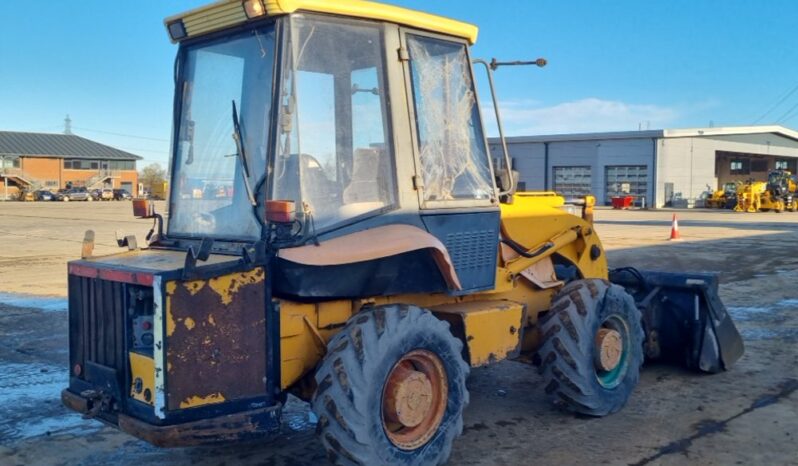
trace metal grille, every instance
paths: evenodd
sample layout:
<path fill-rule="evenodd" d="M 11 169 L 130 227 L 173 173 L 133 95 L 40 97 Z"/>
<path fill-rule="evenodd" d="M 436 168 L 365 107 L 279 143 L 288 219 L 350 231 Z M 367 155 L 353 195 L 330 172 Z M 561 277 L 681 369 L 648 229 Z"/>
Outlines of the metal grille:
<path fill-rule="evenodd" d="M 495 255 L 496 231 L 491 229 L 466 232 L 451 233 L 446 236 L 445 245 L 451 257 L 458 274 L 467 271 L 481 268 L 492 265 L 494 260 Z"/>
<path fill-rule="evenodd" d="M 115 369 L 121 369 L 125 367 L 126 347 L 124 343 L 125 333 L 127 290 L 127 284 L 85 277 L 69 276 L 70 358 L 73 366 L 78 363 L 83 367 L 89 362 Z"/>

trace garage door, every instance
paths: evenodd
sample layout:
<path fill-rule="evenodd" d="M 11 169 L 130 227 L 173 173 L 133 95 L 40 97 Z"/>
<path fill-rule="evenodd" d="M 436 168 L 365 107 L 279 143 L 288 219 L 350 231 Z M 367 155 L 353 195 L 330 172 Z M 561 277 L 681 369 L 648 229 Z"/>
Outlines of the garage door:
<path fill-rule="evenodd" d="M 587 195 L 592 193 L 591 166 L 569 166 L 553 167 L 553 168 L 553 188 L 555 192 L 567 197 L 575 197 Z"/>
<path fill-rule="evenodd" d="M 606 190 L 605 203 L 610 205 L 610 198 L 624 194 L 627 190 L 630 195 L 635 196 L 635 203 L 639 204 L 644 196 L 648 196 L 648 179 L 647 166 L 644 165 L 640 166 L 635 165 L 631 166 L 606 166 Z"/>

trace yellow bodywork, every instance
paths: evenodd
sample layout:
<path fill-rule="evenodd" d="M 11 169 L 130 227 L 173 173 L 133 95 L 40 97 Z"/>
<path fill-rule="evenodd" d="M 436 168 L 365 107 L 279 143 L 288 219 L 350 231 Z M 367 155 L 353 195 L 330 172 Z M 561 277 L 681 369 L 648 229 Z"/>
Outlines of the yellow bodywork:
<path fill-rule="evenodd" d="M 203 396 L 192 396 L 187 398 L 180 403 L 179 407 L 183 409 L 195 407 L 224 402 L 226 398 L 220 393 L 214 393 L 209 395 Z"/>
<path fill-rule="evenodd" d="M 131 372 L 131 378 L 130 397 L 139 401 L 152 405 L 154 404 L 154 384 L 155 372 L 154 361 L 151 357 L 130 351 L 129 356 L 129 361 Z M 137 391 L 137 380 L 141 380 L 141 389 Z M 147 393 L 149 393 L 149 399 L 147 399 Z"/>
<path fill-rule="evenodd" d="M 256 8 L 267 16 L 279 16 L 301 11 L 314 12 L 389 22 L 436 32 L 466 39 L 472 44 L 476 42 L 479 29 L 474 25 L 439 16 L 386 4 L 356 0 L 265 0 L 262 5 L 255 0 Z M 187 34 L 187 38 L 194 37 L 244 23 L 248 20 L 242 0 L 223 0 L 212 4 L 167 18 L 164 23 L 168 25 L 176 21 L 182 20 Z M 261 5 L 265 6 L 265 10 L 261 10 Z"/>
<path fill-rule="evenodd" d="M 466 342 L 469 365 L 473 367 L 482 366 L 505 359 L 512 356 L 517 356 L 520 351 L 521 334 L 525 325 L 524 315 L 525 309 L 523 304 L 511 301 L 501 300 L 490 300 L 448 304 L 430 308 L 432 312 L 439 317 L 450 322 L 455 334 L 461 333 Z"/>
<path fill-rule="evenodd" d="M 512 204 L 501 204 L 502 229 L 504 233 L 530 251 L 546 250 L 532 258 L 526 258 L 502 248 L 497 251 L 499 258 L 494 289 L 463 296 L 453 296 L 443 293 L 411 295 L 383 296 L 363 299 L 309 304 L 280 300 L 281 360 L 281 387 L 289 388 L 314 369 L 326 352 L 326 344 L 354 313 L 365 305 L 410 304 L 429 309 L 455 326 L 462 325 L 471 365 L 477 366 L 515 356 L 519 352 L 537 347 L 537 332 L 525 331 L 535 325 L 540 313 L 549 310 L 552 297 L 563 285 L 555 278 L 552 258 L 555 254 L 575 265 L 582 277 L 607 279 L 608 270 L 603 248 L 590 222 L 562 210 L 564 199 L 552 193 L 517 193 Z M 589 215 L 591 204 L 588 199 L 584 215 Z"/>
<path fill-rule="evenodd" d="M 737 212 L 747 212 L 751 213 L 758 212 L 762 205 L 762 196 L 766 191 L 767 183 L 759 181 L 749 181 L 741 186 L 737 193 L 737 204 L 733 210 Z"/>

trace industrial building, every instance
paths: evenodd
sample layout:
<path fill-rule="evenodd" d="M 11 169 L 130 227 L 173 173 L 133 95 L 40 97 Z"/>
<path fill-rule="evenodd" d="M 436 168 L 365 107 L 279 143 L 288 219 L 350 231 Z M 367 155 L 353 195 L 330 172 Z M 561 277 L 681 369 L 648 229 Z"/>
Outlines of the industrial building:
<path fill-rule="evenodd" d="M 76 187 L 125 189 L 134 196 L 137 196 L 138 180 L 136 161 L 142 157 L 72 134 L 53 134 L 0 131 L 0 199 L 15 199 L 20 192 L 43 189 L 54 191 L 59 189 Z"/>
<path fill-rule="evenodd" d="M 567 196 L 596 195 L 598 205 L 609 205 L 612 197 L 627 192 L 635 197 L 637 205 L 645 204 L 651 207 L 661 207 L 675 203 L 700 206 L 707 193 L 729 181 L 766 180 L 769 169 L 782 168 L 795 172 L 798 159 L 798 132 L 781 126 L 749 126 L 676 129 L 512 137 L 507 138 L 509 152 L 520 175 L 521 188 L 528 190 L 552 190 Z M 498 139 L 490 139 L 490 146 L 494 157 L 500 157 L 501 149 Z"/>

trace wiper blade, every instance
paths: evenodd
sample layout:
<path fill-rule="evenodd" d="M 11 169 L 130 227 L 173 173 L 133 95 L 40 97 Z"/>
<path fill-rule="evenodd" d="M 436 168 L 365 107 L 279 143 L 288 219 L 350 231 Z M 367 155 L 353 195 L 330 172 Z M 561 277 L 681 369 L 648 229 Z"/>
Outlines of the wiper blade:
<path fill-rule="evenodd" d="M 235 142 L 237 151 L 236 154 L 242 166 L 242 174 L 247 196 L 252 206 L 257 206 L 257 203 L 254 197 L 253 190 L 249 183 L 250 175 L 248 159 L 244 147 L 242 133 L 235 100 L 232 100 L 232 115 L 234 130 L 234 132 L 232 136 Z"/>

